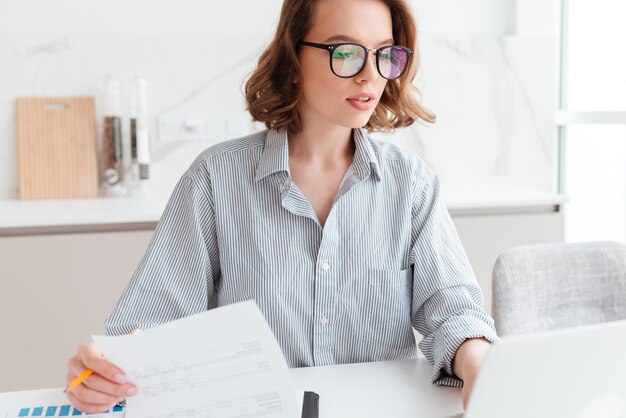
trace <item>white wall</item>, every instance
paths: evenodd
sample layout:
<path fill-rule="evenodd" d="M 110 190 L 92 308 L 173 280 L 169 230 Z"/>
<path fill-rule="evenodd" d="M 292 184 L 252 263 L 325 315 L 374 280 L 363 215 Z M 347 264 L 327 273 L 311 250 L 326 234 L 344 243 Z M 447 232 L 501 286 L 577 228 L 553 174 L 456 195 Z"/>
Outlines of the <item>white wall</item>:
<path fill-rule="evenodd" d="M 14 101 L 17 96 L 61 96 L 84 95 L 99 97 L 99 90 L 106 75 L 111 72 L 126 82 L 137 70 L 149 81 L 149 111 L 153 127 L 158 116 L 203 119 L 215 114 L 245 116 L 241 85 L 254 66 L 257 57 L 272 36 L 281 4 L 279 0 L 211 2 L 197 0 L 165 1 L 3 0 L 0 14 L 0 198 L 17 197 L 17 156 Z M 552 121 L 555 86 L 556 50 L 554 5 L 556 1 L 448 0 L 433 1 L 413 0 L 421 29 L 422 69 L 415 82 L 423 91 L 423 103 L 438 115 L 438 123 L 429 127 L 418 125 L 396 133 L 393 139 L 423 156 L 448 184 L 481 181 L 496 181 L 548 191 L 552 190 L 555 159 L 554 147 L 555 131 Z M 155 129 L 153 141 L 153 177 L 166 193 L 184 169 L 209 142 L 158 142 Z M 244 123 L 241 132 L 257 129 Z"/>

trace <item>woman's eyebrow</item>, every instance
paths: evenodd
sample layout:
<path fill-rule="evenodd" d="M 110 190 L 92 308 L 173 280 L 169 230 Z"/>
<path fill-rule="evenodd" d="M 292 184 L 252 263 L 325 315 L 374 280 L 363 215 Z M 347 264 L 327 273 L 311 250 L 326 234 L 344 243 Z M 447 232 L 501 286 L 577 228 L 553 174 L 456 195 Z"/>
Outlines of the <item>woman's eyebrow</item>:
<path fill-rule="evenodd" d="M 324 43 L 334 42 L 339 41 L 345 41 L 350 42 L 359 43 L 359 41 L 349 36 L 343 35 L 334 35 L 324 41 Z M 388 39 L 383 41 L 378 44 L 378 46 L 385 45 L 393 44 L 394 40 L 391 38 Z"/>

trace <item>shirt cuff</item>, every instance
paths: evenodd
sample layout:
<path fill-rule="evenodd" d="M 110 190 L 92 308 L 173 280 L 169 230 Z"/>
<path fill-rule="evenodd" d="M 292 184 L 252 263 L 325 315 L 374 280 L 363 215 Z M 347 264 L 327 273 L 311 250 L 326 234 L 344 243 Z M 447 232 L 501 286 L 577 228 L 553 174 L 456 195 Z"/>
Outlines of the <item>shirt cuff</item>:
<path fill-rule="evenodd" d="M 487 323 L 481 319 L 470 316 L 457 316 L 449 319 L 436 331 L 433 337 L 430 341 L 424 340 L 420 343 L 420 350 L 425 351 L 429 343 L 434 345 L 433 357 L 434 369 L 431 381 L 435 386 L 463 387 L 463 381 L 455 375 L 452 369 L 452 361 L 459 347 L 466 339 L 477 338 L 484 338 L 493 343 L 499 339 L 493 325 L 493 321 Z"/>

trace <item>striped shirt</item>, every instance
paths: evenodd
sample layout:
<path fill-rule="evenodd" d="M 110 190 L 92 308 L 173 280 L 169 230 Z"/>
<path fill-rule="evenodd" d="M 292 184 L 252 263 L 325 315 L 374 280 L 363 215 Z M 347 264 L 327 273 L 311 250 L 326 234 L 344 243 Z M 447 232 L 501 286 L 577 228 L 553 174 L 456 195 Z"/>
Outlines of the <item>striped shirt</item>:
<path fill-rule="evenodd" d="M 122 335 L 222 305 L 254 299 L 267 320 L 290 367 L 296 367 L 411 358 L 418 356 L 413 328 L 424 336 L 418 347 L 434 366 L 433 384 L 459 387 L 463 383 L 453 374 L 451 363 L 458 347 L 467 338 L 484 337 L 493 342 L 497 339 L 492 320 L 483 308 L 483 296 L 450 217 L 440 197 L 438 179 L 422 160 L 390 143 L 370 139 L 364 129 L 354 129 L 355 156 L 343 178 L 325 224 L 321 226 L 310 203 L 290 177 L 287 130 L 268 130 L 214 145 L 200 154 L 176 185 L 143 258 L 105 326 L 109 335 Z"/>

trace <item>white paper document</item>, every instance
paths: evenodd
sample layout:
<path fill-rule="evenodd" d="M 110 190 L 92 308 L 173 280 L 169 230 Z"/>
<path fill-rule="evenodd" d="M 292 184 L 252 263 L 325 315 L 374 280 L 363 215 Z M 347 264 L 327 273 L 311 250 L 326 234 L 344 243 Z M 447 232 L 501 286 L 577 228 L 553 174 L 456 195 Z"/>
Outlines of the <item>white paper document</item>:
<path fill-rule="evenodd" d="M 221 307 L 161 325 L 141 332 L 133 336 L 91 336 L 106 358 L 123 370 L 128 378 L 138 386 L 140 393 L 127 399 L 126 418 L 227 418 L 260 416 L 294 418 L 300 416 L 290 373 L 279 346 L 261 312 L 253 300 Z"/>

